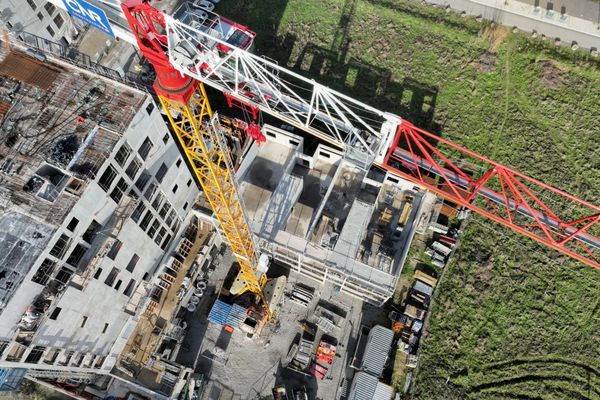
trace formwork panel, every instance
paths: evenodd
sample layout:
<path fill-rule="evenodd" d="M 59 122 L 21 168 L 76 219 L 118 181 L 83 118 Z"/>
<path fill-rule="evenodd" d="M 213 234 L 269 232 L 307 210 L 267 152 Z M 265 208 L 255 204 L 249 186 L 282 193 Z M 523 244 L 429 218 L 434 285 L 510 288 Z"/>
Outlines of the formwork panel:
<path fill-rule="evenodd" d="M 53 67 L 42 63 L 34 58 L 15 52 L 10 52 L 0 64 L 0 75 L 9 76 L 20 81 L 33 85 L 41 89 L 46 90 L 50 89 L 56 79 L 64 71 L 58 67 Z"/>

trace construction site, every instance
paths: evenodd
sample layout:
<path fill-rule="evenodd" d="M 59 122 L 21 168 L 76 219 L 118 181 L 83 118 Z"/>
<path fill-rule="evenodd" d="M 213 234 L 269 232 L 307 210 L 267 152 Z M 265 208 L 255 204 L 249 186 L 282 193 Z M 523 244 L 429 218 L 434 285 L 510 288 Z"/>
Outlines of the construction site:
<path fill-rule="evenodd" d="M 32 34 L 4 32 L 0 60 L 0 391 L 13 391 L 25 378 L 76 399 L 156 399 L 391 400 L 410 390 L 438 281 L 458 246 L 464 220 L 475 212 L 593 267 L 599 267 L 598 207 L 504 166 L 421 129 L 402 118 L 342 94 L 252 52 L 256 32 L 213 12 L 219 1 L 167 2 L 159 8 L 147 1 L 27 1 L 32 10 L 42 9 L 55 23 L 69 17 L 82 32 L 82 25 L 119 40 L 112 51 L 136 54 L 120 71 L 98 64 L 68 45 Z M 81 37 L 77 40 L 94 50 L 103 40 Z M 579 218 L 571 220 L 563 208 L 552 208 L 563 200 Z M 408 377 L 401 388 L 391 377 L 399 371 Z M 120 60 L 108 50 L 106 59 Z M 543 201 L 552 196 L 552 207 Z"/>
<path fill-rule="evenodd" d="M 425 190 L 382 171 L 365 171 L 346 161 L 339 150 L 321 143 L 310 155 L 304 151 L 304 137 L 269 124 L 262 127 L 267 143 L 252 141 L 239 127 L 244 121 L 222 116 L 223 133 L 231 143 L 240 197 L 259 250 L 270 258 L 265 289 L 273 317 L 268 321 L 255 299 L 237 295 L 245 281 L 236 275 L 235 258 L 215 227 L 206 194 L 197 192 L 166 129 L 150 132 L 148 127 L 162 123 L 151 98 L 137 88 L 119 84 L 108 90 L 113 82 L 37 50 L 16 46 L 3 50 L 0 65 L 4 109 L 2 132 L 3 227 L 2 322 L 2 365 L 27 369 L 30 378 L 82 398 L 111 395 L 121 397 L 133 392 L 146 397 L 182 398 L 187 391 L 200 390 L 210 398 L 244 398 L 271 393 L 276 388 L 296 388 L 310 397 L 333 398 L 350 389 L 354 369 L 349 366 L 360 331 L 378 323 L 388 324 L 386 316 L 377 308 L 392 296 L 418 222 L 427 230 L 427 217 L 423 210 Z M 146 232 L 150 246 L 135 232 Z M 185 192 L 174 191 L 180 180 Z"/>
<path fill-rule="evenodd" d="M 250 149 L 239 169 L 240 188 L 251 227 L 256 232 L 261 250 L 275 260 L 297 272 L 321 283 L 331 283 L 340 291 L 375 304 L 382 304 L 392 295 L 419 218 L 423 218 L 421 208 L 424 191 L 417 186 L 381 172 L 368 173 L 345 161 L 339 151 L 323 145 L 318 145 L 313 154 L 304 154 L 302 137 L 270 126 L 264 126 L 268 142 L 261 145 L 255 143 Z"/>

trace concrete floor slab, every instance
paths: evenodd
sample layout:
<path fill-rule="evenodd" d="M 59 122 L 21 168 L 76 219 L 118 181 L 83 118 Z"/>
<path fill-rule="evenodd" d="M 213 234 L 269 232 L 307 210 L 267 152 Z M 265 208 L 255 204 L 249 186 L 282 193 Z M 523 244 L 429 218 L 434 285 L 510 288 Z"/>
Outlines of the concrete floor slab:
<path fill-rule="evenodd" d="M 254 231 L 259 231 L 260 227 L 262 224 L 269 201 L 272 195 L 272 192 L 255 185 L 248 182 L 243 182 L 240 187 L 246 212 Z"/>
<path fill-rule="evenodd" d="M 284 167 L 295 152 L 295 148 L 275 142 L 266 141 L 268 142 L 261 144 L 256 157 L 243 180 L 267 190 L 273 192 L 283 176 L 285 171 Z"/>
<path fill-rule="evenodd" d="M 291 212 L 293 214 L 294 205 L 302 192 L 303 182 L 300 177 L 292 175 L 286 175 L 278 186 L 268 204 L 264 214 L 264 218 L 260 218 L 262 222 L 259 233 L 262 238 L 273 239 L 279 231 L 285 227 L 289 220 Z"/>

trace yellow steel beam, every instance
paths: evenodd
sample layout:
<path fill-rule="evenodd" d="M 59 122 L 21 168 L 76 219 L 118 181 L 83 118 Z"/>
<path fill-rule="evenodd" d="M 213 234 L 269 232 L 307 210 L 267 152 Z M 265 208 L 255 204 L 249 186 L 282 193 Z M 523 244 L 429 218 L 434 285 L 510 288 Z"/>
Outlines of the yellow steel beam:
<path fill-rule="evenodd" d="M 263 290 L 266 280 L 264 272 L 257 277 L 258 258 L 253 239 L 234 179 L 234 174 L 229 151 L 212 111 L 203 84 L 199 82 L 195 92 L 186 105 L 159 95 L 160 101 L 185 154 L 208 200 L 224 234 L 240 266 L 241 274 L 246 286 L 245 291 L 249 291 L 258 296 L 267 314 L 271 315 Z"/>

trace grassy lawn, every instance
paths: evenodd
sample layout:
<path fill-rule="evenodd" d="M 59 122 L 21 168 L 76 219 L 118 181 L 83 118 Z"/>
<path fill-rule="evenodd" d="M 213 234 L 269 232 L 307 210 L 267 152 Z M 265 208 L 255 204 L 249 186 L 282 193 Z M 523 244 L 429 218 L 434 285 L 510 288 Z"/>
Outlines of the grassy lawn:
<path fill-rule="evenodd" d="M 270 56 L 285 65 L 380 108 L 395 113 L 464 146 L 598 205 L 600 189 L 600 64 L 583 53 L 576 53 L 497 28 L 405 0 L 223 0 L 219 11 L 258 32 L 256 52 Z M 415 382 L 416 399 L 499 399 L 503 398 L 546 399 L 600 399 L 600 272 L 573 261 L 479 217 L 474 217 L 465 231 L 461 248 L 441 285 L 422 350 L 421 365 Z"/>

